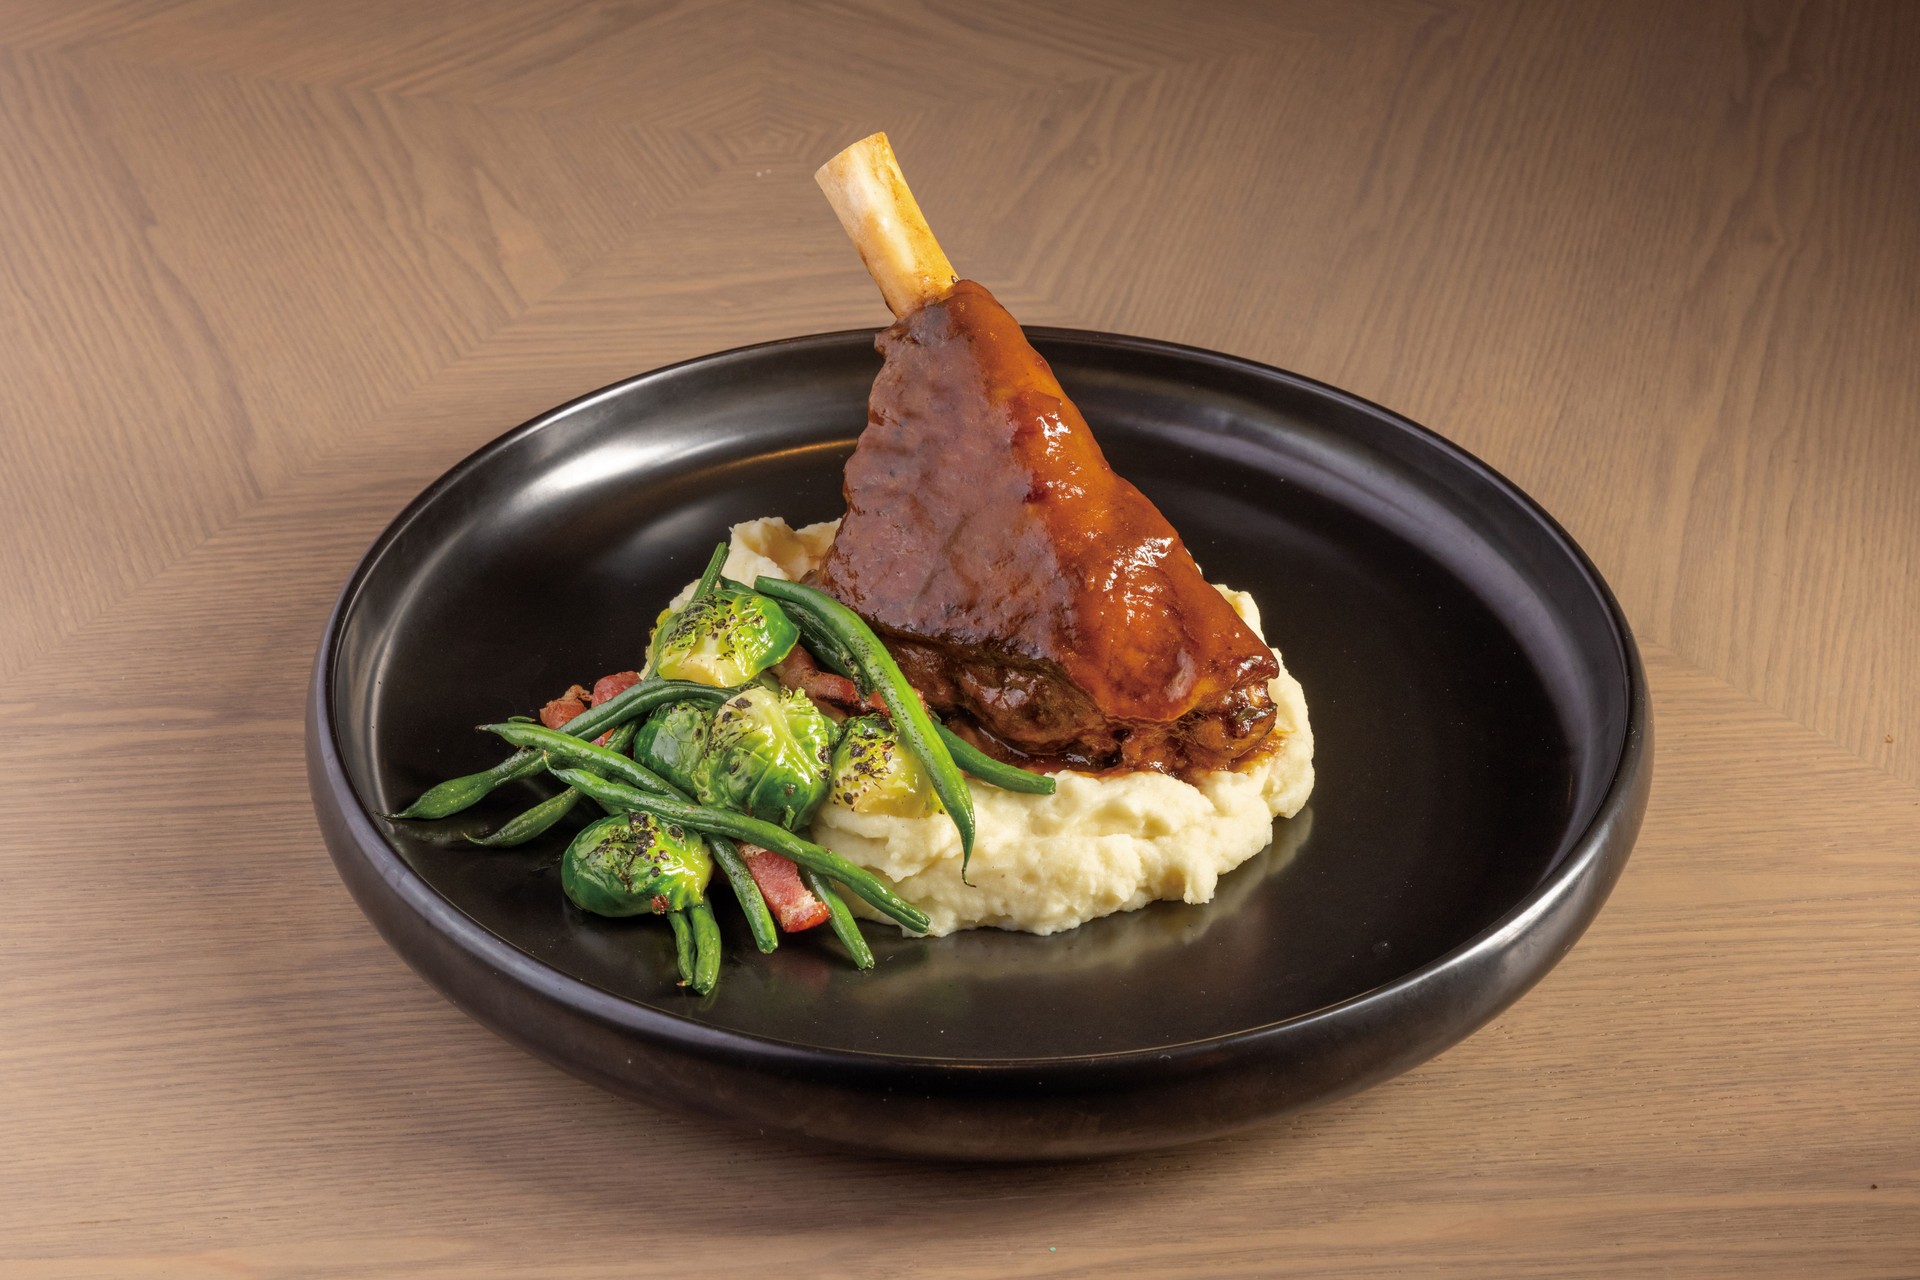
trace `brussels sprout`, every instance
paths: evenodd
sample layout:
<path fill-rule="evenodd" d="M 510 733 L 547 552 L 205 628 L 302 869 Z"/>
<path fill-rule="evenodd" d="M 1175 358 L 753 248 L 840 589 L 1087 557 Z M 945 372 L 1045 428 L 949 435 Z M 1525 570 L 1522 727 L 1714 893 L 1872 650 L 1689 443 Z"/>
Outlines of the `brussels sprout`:
<path fill-rule="evenodd" d="M 832 759 L 830 791 L 838 802 L 858 813 L 923 818 L 943 811 L 929 775 L 909 751 L 903 747 L 891 723 L 880 716 L 861 716 L 844 722 Z"/>
<path fill-rule="evenodd" d="M 582 830 L 565 851 L 561 865 L 561 884 L 568 898 L 584 910 L 604 916 L 629 916 L 664 910 L 682 910 L 703 899 L 713 863 L 699 835 L 645 813 L 631 812 L 603 818 Z"/>
<path fill-rule="evenodd" d="M 695 790 L 694 768 L 707 746 L 711 714 L 708 709 L 690 702 L 682 702 L 663 707 L 641 726 L 632 743 L 632 758 L 657 772 L 682 791 L 691 793 Z"/>
<path fill-rule="evenodd" d="M 713 714 L 706 750 L 694 769 L 694 791 L 703 804 L 732 809 L 792 830 L 806 823 L 826 797 L 835 726 L 798 690 L 780 693 L 753 686 L 732 697 Z"/>
<path fill-rule="evenodd" d="M 679 611 L 661 614 L 649 649 L 654 674 L 665 679 L 685 680 L 723 687 L 741 684 L 787 656 L 799 633 L 778 602 L 723 579 L 708 593 L 694 599 Z"/>

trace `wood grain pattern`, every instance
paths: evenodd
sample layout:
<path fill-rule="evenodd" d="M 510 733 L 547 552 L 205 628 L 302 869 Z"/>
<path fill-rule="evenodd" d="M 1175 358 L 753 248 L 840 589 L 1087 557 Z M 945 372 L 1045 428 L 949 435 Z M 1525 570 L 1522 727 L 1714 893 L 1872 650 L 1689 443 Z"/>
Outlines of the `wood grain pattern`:
<path fill-rule="evenodd" d="M 260 0 L 17 0 L 0 14 L 0 757 L 0 1270 L 9 1275 L 629 1275 L 637 1271 L 1030 1275 L 1909 1276 L 1920 1274 L 1920 584 L 1920 10 L 1902 3 L 1411 0 L 1203 6 L 902 2 L 289 5 Z M 742 342 L 881 321 L 882 310 L 807 176 L 825 154 L 877 126 L 888 129 L 948 251 L 1031 322 L 1133 331 L 1247 354 L 1352 388 L 1460 440 L 1537 495 L 1595 555 L 1641 635 L 1654 682 L 1660 757 L 1646 835 L 1600 923 L 1541 987 L 1491 1027 L 1425 1068 L 1352 1100 L 1205 1147 L 1066 1168 L 980 1171 L 817 1157 L 621 1105 L 497 1042 L 415 979 L 364 923 L 330 871 L 306 804 L 299 733 L 305 670 L 326 609 L 358 553 L 398 507 L 458 456 L 542 408 L 633 371 Z"/>

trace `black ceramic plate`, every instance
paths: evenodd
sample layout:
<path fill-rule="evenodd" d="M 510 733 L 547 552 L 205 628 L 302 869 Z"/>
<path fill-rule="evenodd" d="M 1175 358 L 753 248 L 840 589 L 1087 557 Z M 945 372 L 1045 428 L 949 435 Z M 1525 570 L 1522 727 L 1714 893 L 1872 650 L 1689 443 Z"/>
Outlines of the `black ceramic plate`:
<path fill-rule="evenodd" d="M 1643 674 L 1620 611 L 1587 559 L 1539 508 L 1480 462 L 1392 413 L 1306 379 L 1224 356 L 1143 340 L 1043 329 L 1032 335 L 1097 432 L 1111 461 L 1170 517 L 1209 576 L 1251 591 L 1310 704 L 1319 776 L 1311 804 L 1202 908 L 1163 903 L 1047 939 L 988 930 L 927 941 L 868 925 L 879 966 L 859 974 L 822 935 L 792 939 L 771 957 L 754 952 L 724 890 L 717 899 L 729 946 L 718 992 L 703 1001 L 673 986 L 669 931 L 657 920 L 607 921 L 572 910 L 556 882 L 563 835 L 516 851 L 484 852 L 445 836 L 499 821 L 539 794 L 523 783 L 438 829 L 379 821 L 435 781 L 492 764 L 501 749 L 470 726 L 534 708 L 571 682 L 638 665 L 655 614 L 736 520 L 779 514 L 798 524 L 838 515 L 840 469 L 860 428 L 877 359 L 866 332 L 810 337 L 706 357 L 599 391 L 514 430 L 456 466 L 396 519 L 348 582 L 319 648 L 310 703 L 308 769 L 322 828 L 344 880 L 388 941 L 451 1000 L 512 1041 L 595 1084 L 656 1103 L 826 1143 L 921 1155 L 1043 1159 L 1192 1141 L 1370 1084 L 1438 1053 L 1515 1000 L 1573 945 L 1621 871 L 1644 806 L 1650 762 Z"/>

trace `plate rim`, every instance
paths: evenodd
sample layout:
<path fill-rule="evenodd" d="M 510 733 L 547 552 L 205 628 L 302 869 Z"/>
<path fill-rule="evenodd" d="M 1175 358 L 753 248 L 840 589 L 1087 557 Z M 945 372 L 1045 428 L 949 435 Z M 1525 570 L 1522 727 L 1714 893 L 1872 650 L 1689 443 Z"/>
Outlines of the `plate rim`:
<path fill-rule="evenodd" d="M 1652 716 L 1644 665 L 1630 625 L 1606 580 L 1568 531 L 1531 496 L 1491 465 L 1439 433 L 1371 400 L 1314 378 L 1241 356 L 1172 341 L 1068 327 L 1022 326 L 1038 348 L 1051 342 L 1196 360 L 1339 402 L 1389 425 L 1471 471 L 1530 517 L 1572 562 L 1600 603 L 1624 667 L 1626 722 L 1608 782 L 1567 851 L 1521 899 L 1471 937 L 1409 972 L 1333 1003 L 1271 1022 L 1168 1045 L 1041 1057 L 939 1057 L 812 1045 L 703 1023 L 682 1014 L 633 1001 L 549 965 L 469 915 L 416 872 L 386 840 L 344 766 L 332 704 L 339 634 L 361 590 L 384 556 L 438 496 L 489 457 L 524 437 L 633 387 L 777 351 L 836 347 L 856 338 L 873 339 L 879 328 L 854 328 L 785 337 L 698 355 L 619 379 L 549 408 L 478 446 L 434 479 L 393 517 L 359 558 L 329 611 L 315 656 L 306 707 L 307 766 L 313 803 L 332 799 L 356 852 L 403 902 L 467 955 L 560 1006 L 673 1049 L 704 1055 L 759 1057 L 774 1065 L 868 1074 L 983 1077 L 1070 1073 L 1076 1076 L 1167 1072 L 1227 1053 L 1254 1052 L 1269 1042 L 1360 1011 L 1393 1004 L 1505 950 L 1594 876 L 1597 862 L 1613 860 L 1596 901 L 1555 956 L 1449 1044 L 1470 1033 L 1530 989 L 1584 933 L 1629 858 L 1634 839 L 1610 842 L 1606 833 L 1643 800 L 1650 781 Z M 389 938 L 388 943 L 418 970 L 416 961 Z M 342 852 L 327 842 L 336 864 Z"/>

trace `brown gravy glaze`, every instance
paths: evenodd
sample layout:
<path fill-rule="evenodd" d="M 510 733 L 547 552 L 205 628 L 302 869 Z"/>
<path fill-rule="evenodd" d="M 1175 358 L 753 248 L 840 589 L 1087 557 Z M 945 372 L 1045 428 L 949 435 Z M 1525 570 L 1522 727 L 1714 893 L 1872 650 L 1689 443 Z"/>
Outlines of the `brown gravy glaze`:
<path fill-rule="evenodd" d="M 871 393 L 868 424 L 844 473 L 847 511 L 828 556 L 811 580 L 862 615 L 885 638 L 908 679 L 956 730 L 1001 759 L 1043 769 L 1192 772 L 1228 767 L 1266 740 L 1275 716 L 1266 683 L 1278 673 L 1272 653 L 1203 577 L 1172 527 L 1145 496 L 1111 470 L 1084 420 L 1010 314 L 980 284 L 961 280 L 949 294 L 902 317 L 876 341 L 886 361 Z"/>

